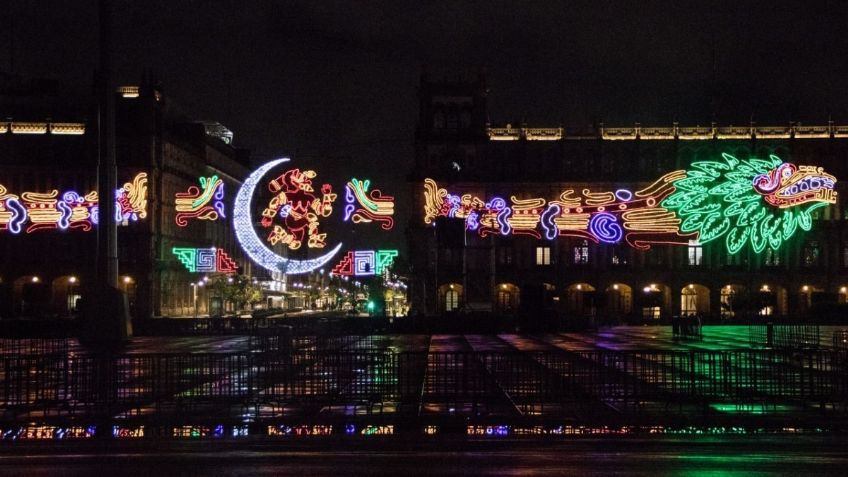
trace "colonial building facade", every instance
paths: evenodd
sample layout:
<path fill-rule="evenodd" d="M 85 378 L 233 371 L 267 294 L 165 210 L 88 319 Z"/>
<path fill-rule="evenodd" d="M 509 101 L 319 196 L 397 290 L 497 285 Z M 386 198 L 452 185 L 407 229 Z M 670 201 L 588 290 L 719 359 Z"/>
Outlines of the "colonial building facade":
<path fill-rule="evenodd" d="M 156 85 L 146 82 L 139 86 L 120 87 L 116 93 L 117 200 L 120 211 L 118 234 L 120 285 L 127 293 L 134 318 L 207 313 L 208 297 L 201 280 L 225 268 L 251 275 L 253 266 L 244 258 L 231 229 L 230 210 L 234 194 L 249 171 L 248 153 L 231 146 L 232 133 L 218 124 L 193 121 L 178 110 Z M 84 107 L 70 111 L 56 97 L 62 93 L 49 82 L 33 83 L 10 77 L 3 80 L 4 120 L 0 122 L 0 246 L 3 258 L 0 268 L 0 317 L 33 316 L 71 316 L 87 285 L 94 279 L 97 217 L 96 127 L 87 98 L 76 98 Z"/>
<path fill-rule="evenodd" d="M 715 321 L 754 317 L 758 315 L 805 316 L 816 306 L 837 308 L 848 298 L 848 237 L 845 187 L 835 180 L 848 175 L 848 127 L 825 122 L 820 125 L 666 126 L 609 127 L 601 123 L 586 128 L 510 126 L 494 127 L 487 120 L 485 80 L 465 82 L 432 82 L 424 78 L 419 89 L 420 110 L 415 146 L 415 163 L 410 179 L 414 210 L 408 232 L 413 271 L 413 309 L 428 314 L 465 310 L 614 322 L 656 319 L 693 313 Z M 799 224 L 776 231 L 778 219 L 745 232 L 746 220 L 762 220 L 759 209 L 724 210 L 728 223 L 709 222 L 703 210 L 692 216 L 692 208 L 673 208 L 685 187 L 708 189 L 690 184 L 702 174 L 709 183 L 732 175 L 724 169 L 752 167 L 772 176 L 782 162 L 792 164 L 783 183 L 824 178 L 812 186 L 833 189 L 763 211 L 790 223 L 784 211 L 799 203 L 819 202 Z M 716 199 L 721 207 L 739 207 L 746 199 L 730 195 Z M 628 216 L 626 207 L 644 207 Z M 696 222 L 708 227 L 699 231 L 691 227 Z"/>

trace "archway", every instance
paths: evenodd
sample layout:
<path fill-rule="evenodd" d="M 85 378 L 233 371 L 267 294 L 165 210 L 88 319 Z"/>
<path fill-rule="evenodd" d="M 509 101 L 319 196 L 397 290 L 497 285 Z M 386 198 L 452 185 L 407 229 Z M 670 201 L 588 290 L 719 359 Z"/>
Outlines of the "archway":
<path fill-rule="evenodd" d="M 641 314 L 643 319 L 649 321 L 658 320 L 664 316 L 668 316 L 671 303 L 671 291 L 669 287 L 663 284 L 655 283 L 649 283 L 644 286 L 639 294 L 639 299 L 641 307 Z"/>
<path fill-rule="evenodd" d="M 757 315 L 762 316 L 786 316 L 788 308 L 788 295 L 786 289 L 782 286 L 765 283 L 759 289 L 758 297 L 756 305 L 757 311 Z"/>
<path fill-rule="evenodd" d="M 803 284 L 798 291 L 798 310 L 799 314 L 803 315 L 808 313 L 811 307 L 816 300 L 824 290 L 813 285 Z M 815 298 L 814 295 L 819 295 Z"/>
<path fill-rule="evenodd" d="M 16 279 L 13 286 L 13 302 L 14 306 L 13 313 L 19 316 L 43 316 L 48 312 L 51 298 L 50 287 L 41 277 L 33 275 L 27 275 Z"/>
<path fill-rule="evenodd" d="M 605 289 L 606 297 L 606 313 L 612 317 L 622 318 L 632 313 L 633 303 L 633 292 L 631 286 L 621 283 L 614 283 Z"/>
<path fill-rule="evenodd" d="M 594 316 L 596 309 L 596 299 L 595 288 L 591 285 L 587 283 L 578 283 L 570 285 L 567 289 L 567 297 L 566 308 L 569 314 L 576 316 Z"/>
<path fill-rule="evenodd" d="M 745 311 L 745 302 L 746 290 L 743 286 L 735 284 L 727 284 L 720 288 L 720 317 L 722 321 L 732 320 Z"/>
<path fill-rule="evenodd" d="M 462 285 L 457 283 L 450 283 L 448 284 L 444 284 L 439 287 L 439 310 L 442 312 L 450 312 L 463 306 L 464 302 L 464 290 Z"/>
<path fill-rule="evenodd" d="M 77 311 L 80 304 L 82 287 L 79 277 L 72 275 L 66 275 L 55 278 L 52 282 L 51 302 L 53 310 L 60 316 L 69 316 L 73 314 Z"/>
<path fill-rule="evenodd" d="M 506 314 L 511 314 L 515 313 L 520 305 L 520 289 L 515 285 L 511 283 L 502 283 L 497 285 L 495 294 L 496 298 L 495 307 L 498 312 Z"/>
<path fill-rule="evenodd" d="M 690 283 L 681 289 L 681 303 L 680 312 L 681 316 L 694 315 L 698 315 L 705 316 L 709 315 L 710 309 L 710 292 L 708 288 L 699 284 Z"/>

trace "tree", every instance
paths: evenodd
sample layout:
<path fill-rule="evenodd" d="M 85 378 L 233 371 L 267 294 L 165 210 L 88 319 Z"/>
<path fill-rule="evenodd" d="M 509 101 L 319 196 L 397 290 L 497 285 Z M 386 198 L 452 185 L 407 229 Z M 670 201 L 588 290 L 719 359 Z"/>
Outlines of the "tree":
<path fill-rule="evenodd" d="M 236 310 L 241 310 L 247 307 L 247 305 L 256 303 L 261 301 L 263 296 L 260 288 L 253 284 L 252 279 L 243 275 L 231 276 L 220 275 L 212 279 L 207 285 L 211 290 L 225 301 L 235 305 Z"/>

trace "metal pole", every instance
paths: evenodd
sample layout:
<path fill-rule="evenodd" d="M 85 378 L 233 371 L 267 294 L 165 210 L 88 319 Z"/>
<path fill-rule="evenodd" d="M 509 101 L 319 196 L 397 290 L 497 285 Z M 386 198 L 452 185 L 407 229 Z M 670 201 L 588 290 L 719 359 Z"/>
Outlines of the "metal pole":
<path fill-rule="evenodd" d="M 117 227 L 115 216 L 116 163 L 114 124 L 115 120 L 114 89 L 112 83 L 111 52 L 111 18 L 112 4 L 107 0 L 99 0 L 100 39 L 100 65 L 98 91 L 99 100 L 98 117 L 98 180 L 99 212 L 97 250 L 97 274 L 99 283 L 118 288 Z"/>

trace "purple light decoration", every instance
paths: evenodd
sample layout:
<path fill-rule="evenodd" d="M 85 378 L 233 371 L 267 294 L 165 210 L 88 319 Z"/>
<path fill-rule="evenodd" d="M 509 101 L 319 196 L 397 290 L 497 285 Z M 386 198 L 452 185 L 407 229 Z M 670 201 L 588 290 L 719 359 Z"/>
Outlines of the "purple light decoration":
<path fill-rule="evenodd" d="M 560 214 L 561 210 L 560 206 L 556 204 L 550 204 L 543 213 L 540 221 L 545 233 L 545 237 L 549 240 L 555 239 L 558 235 L 558 230 L 553 221 L 556 216 Z"/>
<path fill-rule="evenodd" d="M 633 195 L 631 191 L 627 189 L 619 189 L 617 190 L 616 190 L 614 194 L 615 194 L 616 198 L 622 201 L 629 201 L 632 199 Z"/>
<path fill-rule="evenodd" d="M 60 217 L 57 224 L 60 230 L 65 230 L 70 226 L 70 220 L 72 213 L 71 209 L 67 202 L 63 201 L 59 201 L 57 204 L 57 208 L 61 213 Z"/>
<path fill-rule="evenodd" d="M 508 217 L 512 214 L 512 209 L 509 207 L 504 207 L 497 215 L 497 220 L 501 228 L 501 235 L 508 235 L 511 231 L 511 227 L 507 221 Z"/>
<path fill-rule="evenodd" d="M 617 222 L 616 216 L 607 212 L 600 212 L 592 215 L 589 224 L 589 232 L 603 242 L 608 243 L 618 243 L 623 236 L 623 231 L 621 227 Z"/>
<path fill-rule="evenodd" d="M 213 206 L 220 216 L 221 217 L 226 218 L 224 204 L 224 187 L 225 183 L 221 182 L 216 191 L 214 195 L 215 202 L 214 200 Z"/>
<path fill-rule="evenodd" d="M 471 211 L 466 219 L 466 230 L 474 231 L 478 230 L 479 226 L 479 215 L 476 211 Z"/>
<path fill-rule="evenodd" d="M 453 218 L 458 210 L 460 206 L 461 199 L 458 195 L 454 195 L 448 194 L 446 198 L 451 206 L 447 216 Z"/>
<path fill-rule="evenodd" d="M 352 191 L 349 185 L 345 187 L 345 201 L 347 205 L 345 205 L 343 221 L 349 221 L 351 216 L 356 209 L 355 204 L 355 198 Z"/>
<path fill-rule="evenodd" d="M 12 217 L 8 225 L 8 230 L 15 235 L 20 233 L 23 225 L 27 219 L 27 215 L 26 208 L 20 203 L 18 199 L 11 198 L 6 200 L 6 205 L 13 213 Z"/>

